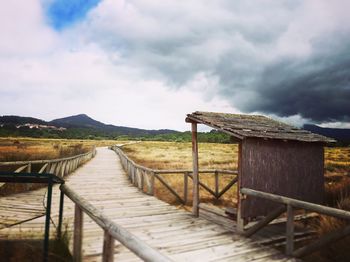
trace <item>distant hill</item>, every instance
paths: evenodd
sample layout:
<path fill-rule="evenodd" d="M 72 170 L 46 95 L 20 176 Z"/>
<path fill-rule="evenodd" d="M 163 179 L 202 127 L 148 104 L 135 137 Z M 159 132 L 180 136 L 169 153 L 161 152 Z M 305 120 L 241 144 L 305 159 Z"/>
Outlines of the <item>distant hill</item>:
<path fill-rule="evenodd" d="M 10 115 L 0 116 L 0 124 L 13 124 L 17 125 L 29 123 L 36 124 L 46 125 L 48 123 L 40 119 L 29 117 L 25 117 Z"/>
<path fill-rule="evenodd" d="M 7 137 L 9 136 L 16 137 L 55 138 L 82 139 L 108 139 L 131 140 L 147 140 L 166 141 L 191 142 L 191 132 L 181 132 L 173 130 L 164 129 L 156 130 L 149 130 L 120 126 L 108 125 L 93 119 L 85 114 L 71 116 L 52 120 L 48 122 L 40 119 L 28 117 L 14 116 L 0 116 L 0 137 Z M 229 135 L 213 130 L 211 132 L 203 133 L 198 132 L 198 141 L 203 142 L 228 143 L 232 142 Z"/>
<path fill-rule="evenodd" d="M 93 119 L 85 114 L 76 115 L 52 120 L 48 122 L 37 118 L 16 116 L 0 116 L 0 136 L 23 136 L 42 137 L 65 138 L 94 138 L 98 137 L 103 138 L 116 138 L 126 136 L 134 137 L 159 135 L 170 134 L 175 134 L 180 132 L 173 130 L 149 130 L 120 126 L 108 125 Z"/>
<path fill-rule="evenodd" d="M 63 118 L 55 119 L 49 122 L 51 124 L 57 126 L 69 128 L 72 127 L 78 127 L 97 128 L 102 128 L 106 125 L 101 122 L 95 120 L 91 118 L 85 114 L 78 114 L 80 115 L 76 115 Z"/>
<path fill-rule="evenodd" d="M 329 137 L 336 139 L 339 142 L 343 144 L 350 144 L 350 129 L 332 128 L 325 128 L 315 125 L 309 124 L 305 124 L 302 128 L 311 132 Z"/>
<path fill-rule="evenodd" d="M 101 122 L 95 120 L 85 114 L 81 114 L 58 119 L 53 120 L 49 122 L 50 124 L 58 127 L 73 128 L 93 128 L 91 129 L 107 132 L 117 133 L 121 135 L 148 135 L 167 134 L 176 133 L 179 131 L 165 129 L 155 130 L 150 130 L 134 128 L 127 127 L 121 126 L 108 125 Z"/>

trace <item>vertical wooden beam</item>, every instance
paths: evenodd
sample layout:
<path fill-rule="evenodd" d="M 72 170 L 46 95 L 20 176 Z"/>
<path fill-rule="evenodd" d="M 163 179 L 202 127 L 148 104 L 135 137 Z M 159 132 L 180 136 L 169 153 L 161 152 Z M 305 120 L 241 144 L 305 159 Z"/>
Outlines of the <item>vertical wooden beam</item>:
<path fill-rule="evenodd" d="M 104 230 L 104 237 L 103 248 L 102 261 L 105 262 L 113 262 L 114 258 L 114 241 L 113 237 L 109 234 L 107 230 Z"/>
<path fill-rule="evenodd" d="M 78 262 L 82 261 L 82 247 L 83 227 L 83 213 L 81 208 L 76 204 L 75 205 L 74 227 L 73 246 L 73 256 L 74 262 Z"/>
<path fill-rule="evenodd" d="M 184 196 L 183 194 L 184 198 L 184 204 L 186 205 L 188 198 L 188 172 L 185 172 L 184 175 Z"/>
<path fill-rule="evenodd" d="M 242 200 L 243 202 L 242 196 L 240 192 L 241 187 L 242 171 L 242 142 L 239 142 L 238 149 L 238 177 L 237 196 L 237 202 L 238 200 L 237 207 L 237 232 L 240 233 L 244 233 L 244 220 L 242 217 Z"/>
<path fill-rule="evenodd" d="M 32 168 L 30 167 L 32 167 L 31 163 L 28 163 L 27 168 L 27 173 L 31 173 Z"/>
<path fill-rule="evenodd" d="M 191 123 L 192 131 L 192 148 L 193 168 L 193 204 L 192 211 L 194 216 L 198 218 L 199 210 L 199 184 L 198 163 L 198 151 L 197 130 L 197 123 Z"/>
<path fill-rule="evenodd" d="M 218 199 L 219 193 L 219 175 L 217 170 L 215 170 L 215 198 Z"/>
<path fill-rule="evenodd" d="M 294 213 L 293 208 L 291 205 L 287 205 L 287 214 L 286 233 L 286 254 L 288 255 L 292 255 L 294 250 Z"/>
<path fill-rule="evenodd" d="M 141 180 L 141 189 L 142 193 L 144 189 L 144 175 L 145 177 L 144 171 L 140 170 Z"/>
<path fill-rule="evenodd" d="M 151 172 L 151 181 L 150 185 L 151 184 L 150 190 L 149 194 L 150 192 L 150 195 L 154 195 L 155 181 L 155 173 L 153 172 Z"/>

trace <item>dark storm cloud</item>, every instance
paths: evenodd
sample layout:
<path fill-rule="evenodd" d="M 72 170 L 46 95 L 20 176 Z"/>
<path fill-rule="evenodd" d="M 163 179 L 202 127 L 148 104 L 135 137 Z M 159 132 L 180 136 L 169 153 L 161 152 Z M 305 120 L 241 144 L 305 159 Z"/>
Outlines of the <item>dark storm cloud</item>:
<path fill-rule="evenodd" d="M 265 67 L 256 84 L 251 90 L 256 95 L 247 103 L 240 105 L 241 109 L 247 111 L 257 111 L 275 114 L 281 116 L 301 115 L 304 118 L 312 119 L 316 122 L 350 121 L 350 41 L 342 37 L 340 38 L 332 38 L 334 42 L 331 45 L 329 40 L 324 43 L 319 43 L 315 44 L 315 50 L 313 55 L 306 59 L 285 59 L 271 65 Z"/>
<path fill-rule="evenodd" d="M 349 85 L 350 67 L 350 36 L 349 17 L 346 11 L 350 7 L 347 1 L 337 0 L 331 2 L 323 0 L 293 1 L 279 1 L 265 0 L 253 3 L 248 1 L 213 1 L 206 4 L 196 0 L 183 2 L 165 1 L 145 1 L 139 0 L 117 5 L 109 1 L 110 6 L 101 4 L 96 12 L 91 15 L 86 36 L 89 41 L 98 43 L 107 50 L 114 51 L 115 42 L 123 46 L 120 52 L 122 61 L 145 71 L 145 77 L 161 79 L 171 87 L 184 88 L 199 74 L 218 79 L 218 85 L 214 90 L 209 90 L 209 97 L 214 95 L 224 97 L 234 107 L 244 112 L 260 112 L 285 117 L 297 115 L 317 122 L 350 121 L 350 89 Z"/>

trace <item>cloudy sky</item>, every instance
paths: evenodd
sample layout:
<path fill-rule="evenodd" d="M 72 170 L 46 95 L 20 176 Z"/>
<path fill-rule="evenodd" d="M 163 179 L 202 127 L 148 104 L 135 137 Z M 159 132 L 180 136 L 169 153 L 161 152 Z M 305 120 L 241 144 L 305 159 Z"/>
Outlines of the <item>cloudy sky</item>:
<path fill-rule="evenodd" d="M 322 0 L 298 1 L 268 0 L 248 1 L 217 0 L 213 1 L 199 0 L 178 1 L 167 0 L 12 0 L 2 2 L 0 12 L 0 115 L 17 115 L 38 117 L 47 120 L 82 113 L 106 123 L 151 129 L 166 128 L 185 130 L 189 127 L 184 122 L 185 115 L 195 110 L 240 113 L 256 113 L 263 114 L 298 125 L 308 122 L 329 126 L 348 127 L 350 120 L 350 15 L 350 0 Z"/>

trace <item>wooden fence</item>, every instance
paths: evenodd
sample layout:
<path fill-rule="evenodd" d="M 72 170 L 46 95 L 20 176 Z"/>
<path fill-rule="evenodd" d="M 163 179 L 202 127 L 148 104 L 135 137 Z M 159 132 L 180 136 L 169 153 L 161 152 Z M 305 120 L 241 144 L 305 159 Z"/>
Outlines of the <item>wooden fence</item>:
<path fill-rule="evenodd" d="M 29 173 L 33 172 L 33 166 L 36 170 L 35 172 L 40 174 L 44 173 L 48 173 L 53 174 L 61 178 L 72 172 L 78 168 L 79 166 L 95 156 L 96 152 L 95 147 L 93 150 L 87 153 L 81 154 L 75 156 L 64 158 L 49 160 L 44 160 L 22 161 L 0 162 L 0 167 L 6 166 L 7 167 L 12 168 L 11 172 L 20 173 Z M 0 183 L 0 187 L 4 185 L 4 183 Z"/>
<path fill-rule="evenodd" d="M 188 182 L 189 178 L 193 180 L 192 170 L 157 170 L 148 168 L 137 164 L 125 155 L 120 146 L 113 146 L 109 148 L 118 154 L 121 160 L 122 165 L 132 183 L 136 186 L 141 190 L 150 195 L 154 195 L 154 187 L 156 178 L 173 196 L 182 204 L 186 204 L 188 200 Z M 207 170 L 199 170 L 199 174 L 211 174 L 215 176 L 215 181 L 213 189 L 206 185 L 199 180 L 199 186 L 209 193 L 217 199 L 223 196 L 238 180 L 238 171 L 222 170 L 213 170 L 209 169 Z M 170 185 L 165 181 L 162 175 L 168 175 L 183 176 L 183 186 L 184 186 L 182 195 L 178 192 Z M 230 175 L 234 177 L 230 181 L 224 188 L 220 189 L 219 186 L 220 175 Z"/>
<path fill-rule="evenodd" d="M 299 209 L 305 210 L 350 221 L 350 212 L 348 211 L 307 202 L 278 195 L 241 187 L 240 193 L 245 197 L 257 197 L 269 200 L 280 204 L 282 205 L 274 210 L 262 220 L 253 226 L 242 232 L 242 234 L 248 237 L 252 235 L 267 225 L 273 220 L 285 212 L 287 213 L 286 232 L 286 254 L 296 257 L 302 257 L 331 244 L 338 240 L 350 235 L 350 226 L 349 224 L 342 228 L 340 228 L 317 239 L 313 242 L 305 246 L 299 248 L 295 250 L 294 247 L 294 210 Z"/>
<path fill-rule="evenodd" d="M 73 238 L 73 253 L 74 261 L 82 261 L 82 251 L 83 229 L 83 214 L 85 213 L 96 223 L 104 230 L 102 261 L 105 262 L 109 262 L 113 261 L 115 249 L 114 240 L 118 241 L 140 258 L 145 261 L 166 262 L 171 261 L 171 260 L 156 250 L 154 249 L 109 218 L 83 198 L 76 193 L 66 185 L 61 185 L 60 188 L 61 192 L 69 198 L 75 203 L 74 229 Z"/>

